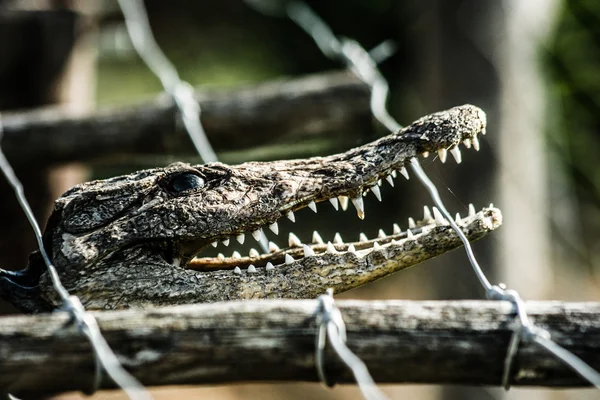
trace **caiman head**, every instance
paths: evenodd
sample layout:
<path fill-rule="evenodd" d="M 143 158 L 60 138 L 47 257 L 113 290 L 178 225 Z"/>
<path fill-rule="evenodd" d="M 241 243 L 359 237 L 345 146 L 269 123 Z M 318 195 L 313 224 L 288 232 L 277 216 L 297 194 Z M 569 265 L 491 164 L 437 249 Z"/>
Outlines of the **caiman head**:
<path fill-rule="evenodd" d="M 105 180 L 94 181 L 75 186 L 57 200 L 44 237 L 45 246 L 67 290 L 80 298 L 88 309 L 108 309 L 256 298 L 302 298 L 318 296 L 331 286 L 337 292 L 351 289 L 460 246 L 458 238 L 437 210 L 418 222 L 409 221 L 409 230 L 402 231 L 395 225 L 393 234 L 345 243 L 339 237 L 326 243 L 316 234 L 311 244 L 303 244 L 291 233 L 286 249 L 270 243 L 262 254 L 253 249 L 248 256 L 238 255 L 201 258 L 203 249 L 261 238 L 263 229 L 267 227 L 277 235 L 279 218 L 295 219 L 294 212 L 307 206 L 315 211 L 318 203 L 328 201 L 333 207 L 346 209 L 350 200 L 360 217 L 364 217 L 363 195 L 370 190 L 379 198 L 382 180 L 393 184 L 397 171 L 408 177 L 406 167 L 414 157 L 437 153 L 444 160 L 448 151 L 460 162 L 459 144 L 478 148 L 478 134 L 485 132 L 485 114 L 477 107 L 466 105 L 424 117 L 400 131 L 363 146 L 332 156 L 269 162 L 251 162 L 233 166 L 217 163 L 194 165 L 180 163 Z M 485 209 L 457 221 L 471 240 L 477 239 L 501 224 L 501 215 L 497 209 Z M 55 307 L 59 301 L 45 272 L 32 287 L 38 291 L 39 307 L 23 307 L 34 311 Z"/>

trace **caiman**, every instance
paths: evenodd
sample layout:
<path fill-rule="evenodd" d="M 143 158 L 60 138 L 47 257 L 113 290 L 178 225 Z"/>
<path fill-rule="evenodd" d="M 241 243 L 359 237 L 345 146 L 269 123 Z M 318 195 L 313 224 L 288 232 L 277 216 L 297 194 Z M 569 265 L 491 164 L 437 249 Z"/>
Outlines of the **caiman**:
<path fill-rule="evenodd" d="M 249 162 L 233 166 L 217 162 L 201 165 L 179 163 L 104 180 L 98 180 L 77 185 L 57 199 L 44 234 L 44 246 L 57 270 L 63 284 L 70 293 L 79 297 L 86 309 L 112 309 L 260 298 L 314 298 L 330 287 L 339 292 L 349 290 L 459 247 L 460 240 L 436 208 L 433 213 L 426 207 L 424 219 L 416 222 L 410 218 L 408 229 L 403 231 L 395 224 L 392 234 L 369 239 L 362 234 L 358 242 L 343 242 L 339 236 L 326 243 L 316 233 L 311 243 L 303 243 L 291 232 L 287 248 L 279 248 L 271 242 L 264 255 L 253 249 L 247 257 L 236 252 L 230 257 L 199 257 L 207 246 L 224 246 L 253 237 L 259 239 L 265 226 L 277 235 L 279 218 L 295 219 L 295 212 L 306 207 L 316 212 L 318 203 L 329 201 L 333 207 L 346 209 L 351 201 L 360 218 L 364 218 L 363 195 L 370 191 L 380 199 L 380 185 L 386 181 L 393 185 L 398 172 L 408 178 L 407 166 L 413 158 L 437 153 L 444 162 L 448 151 L 460 162 L 459 144 L 479 149 L 479 134 L 485 133 L 486 113 L 473 105 L 464 105 L 426 116 L 397 132 L 343 153 L 324 157 L 266 162 Z M 61 305 L 40 256 L 34 252 L 26 270 L 14 272 L 0 271 L 0 295 L 26 312 L 44 312 Z M 485 208 L 477 213 L 471 208 L 468 216 L 456 220 L 470 240 L 476 240 L 501 225 L 501 215 L 497 208 Z"/>

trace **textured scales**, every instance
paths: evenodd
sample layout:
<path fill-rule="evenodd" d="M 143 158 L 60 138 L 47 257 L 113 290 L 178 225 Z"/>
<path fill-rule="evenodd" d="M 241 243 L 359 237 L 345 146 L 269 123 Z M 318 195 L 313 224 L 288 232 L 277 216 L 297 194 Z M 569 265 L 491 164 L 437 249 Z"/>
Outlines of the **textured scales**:
<path fill-rule="evenodd" d="M 45 245 L 67 290 L 80 298 L 88 309 L 108 309 L 256 298 L 296 298 L 315 297 L 331 286 L 338 292 L 353 288 L 411 266 L 460 246 L 460 241 L 445 221 L 424 219 L 412 230 L 372 240 L 344 243 L 339 238 L 332 243 L 320 243 L 283 249 L 273 246 L 268 254 L 253 252 L 251 257 L 194 258 L 205 247 L 259 236 L 259 230 L 285 216 L 291 219 L 290 212 L 306 207 L 317 210 L 317 203 L 339 197 L 343 206 L 345 197 L 351 198 L 359 217 L 364 217 L 362 194 L 404 168 L 413 157 L 446 149 L 459 154 L 458 145 L 477 141 L 477 134 L 485 132 L 485 114 L 477 107 L 465 105 L 424 117 L 398 132 L 347 152 L 326 157 L 268 162 L 251 162 L 233 166 L 217 163 L 201 165 L 175 164 L 119 177 L 79 184 L 57 199 L 44 236 Z M 0 281 L 0 294 L 27 312 L 48 310 L 60 304 L 49 279 L 40 264 L 39 255 L 31 256 L 27 285 L 6 273 Z M 477 239 L 501 225 L 501 213 L 491 207 L 458 222 L 471 240 Z"/>

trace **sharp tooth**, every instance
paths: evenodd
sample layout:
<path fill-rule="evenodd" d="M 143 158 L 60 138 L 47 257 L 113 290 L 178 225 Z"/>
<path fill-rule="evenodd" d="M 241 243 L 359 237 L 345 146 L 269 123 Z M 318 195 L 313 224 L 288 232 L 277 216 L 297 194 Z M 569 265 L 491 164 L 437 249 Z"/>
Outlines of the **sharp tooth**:
<path fill-rule="evenodd" d="M 332 205 L 336 211 L 339 210 L 339 203 L 337 198 L 330 198 L 329 200 Z"/>
<path fill-rule="evenodd" d="M 430 153 L 427 151 L 426 151 L 422 153 L 422 155 L 424 158 L 428 158 Z"/>
<path fill-rule="evenodd" d="M 379 179 L 377 182 L 378 187 L 379 186 L 382 186 L 382 179 Z"/>
<path fill-rule="evenodd" d="M 292 256 L 288 254 L 286 254 L 285 257 L 285 264 L 291 264 L 295 261 L 294 260 Z"/>
<path fill-rule="evenodd" d="M 222 253 L 218 253 L 217 258 L 217 259 L 222 260 L 226 259 L 225 258 L 224 254 Z"/>
<path fill-rule="evenodd" d="M 302 246 L 302 244 L 300 240 L 294 233 L 290 232 L 289 235 L 288 239 L 288 243 L 290 247 L 298 247 Z"/>
<path fill-rule="evenodd" d="M 250 264 L 247 269 L 247 272 L 250 273 L 256 273 L 257 271 L 255 266 L 251 264 Z"/>
<path fill-rule="evenodd" d="M 226 246 L 228 246 L 230 242 L 230 239 L 228 238 L 223 240 L 222 239 L 222 244 Z"/>
<path fill-rule="evenodd" d="M 439 157 L 440 161 L 443 163 L 445 163 L 447 158 L 447 150 L 444 148 L 437 150 Z"/>
<path fill-rule="evenodd" d="M 487 131 L 486 133 L 486 128 L 484 128 L 481 130 L 481 134 L 484 135 L 486 135 Z"/>
<path fill-rule="evenodd" d="M 386 180 L 390 185 L 390 186 L 394 187 L 394 183 L 392 175 L 388 175 L 386 176 Z"/>
<path fill-rule="evenodd" d="M 295 217 L 293 211 L 290 210 L 286 215 L 286 216 L 290 221 L 295 222 Z"/>
<path fill-rule="evenodd" d="M 357 211 L 357 215 L 359 219 L 364 220 L 365 216 L 364 207 L 364 203 L 362 197 L 357 197 L 352 199 L 351 199 L 353 204 Z"/>
<path fill-rule="evenodd" d="M 333 243 L 338 244 L 344 244 L 344 243 L 340 234 L 338 233 L 336 233 L 333 239 Z"/>
<path fill-rule="evenodd" d="M 309 208 L 315 213 L 317 213 L 317 206 L 315 202 L 313 201 L 311 201 L 308 205 Z"/>
<path fill-rule="evenodd" d="M 379 229 L 378 234 L 378 238 L 385 238 L 387 236 L 383 230 L 381 229 Z"/>
<path fill-rule="evenodd" d="M 271 242 L 269 242 L 268 247 L 269 252 L 271 252 L 271 253 L 279 251 L 280 249 L 275 243 Z"/>
<path fill-rule="evenodd" d="M 471 140 L 467 138 L 468 139 L 464 139 L 463 142 L 464 146 L 468 149 L 472 148 L 471 147 Z"/>
<path fill-rule="evenodd" d="M 181 258 L 174 258 L 172 262 L 172 265 L 176 268 L 178 268 L 180 266 L 181 262 Z"/>
<path fill-rule="evenodd" d="M 314 250 L 310 247 L 306 245 L 303 245 L 304 257 L 314 256 L 315 254 Z"/>
<path fill-rule="evenodd" d="M 271 223 L 273 224 L 268 225 L 269 229 L 276 235 L 278 235 L 279 231 L 278 223 L 276 222 Z"/>
<path fill-rule="evenodd" d="M 390 174 L 391 174 L 391 175 L 394 179 L 397 178 L 397 172 L 396 170 L 392 170 Z"/>
<path fill-rule="evenodd" d="M 234 251 L 231 258 L 235 259 L 239 259 L 241 258 L 241 254 L 237 251 Z"/>
<path fill-rule="evenodd" d="M 401 230 L 398 224 L 394 223 L 396 224 L 393 224 L 393 234 L 400 234 L 401 232 Z"/>
<path fill-rule="evenodd" d="M 403 167 L 400 169 L 400 173 L 408 180 L 410 179 L 407 169 L 404 167 Z"/>
<path fill-rule="evenodd" d="M 249 252 L 249 257 L 255 258 L 260 256 L 260 254 L 256 249 L 252 248 L 251 248 Z"/>
<path fill-rule="evenodd" d="M 424 206 L 424 219 L 425 221 L 429 221 L 433 219 L 432 216 L 431 212 L 428 206 Z"/>
<path fill-rule="evenodd" d="M 359 241 L 361 242 L 365 242 L 369 240 L 367 236 L 363 233 L 361 232 L 359 235 Z"/>
<path fill-rule="evenodd" d="M 336 249 L 335 248 L 331 242 L 328 242 L 327 245 L 327 253 L 333 254 L 337 253 Z"/>
<path fill-rule="evenodd" d="M 382 199 L 380 190 L 378 186 L 374 186 L 370 188 L 372 189 L 371 190 L 377 199 L 378 199 L 381 203 Z"/>
<path fill-rule="evenodd" d="M 218 243 L 219 242 L 215 241 L 210 244 L 215 248 L 217 247 Z"/>
<path fill-rule="evenodd" d="M 480 149 L 480 144 L 478 139 L 477 136 L 475 136 L 470 140 L 472 140 L 473 148 L 477 151 L 481 150 Z"/>
<path fill-rule="evenodd" d="M 270 271 L 274 270 L 275 267 L 274 266 L 271 262 L 268 262 L 265 267 L 265 268 L 266 271 Z"/>
<path fill-rule="evenodd" d="M 234 275 L 235 274 L 241 275 L 242 274 L 241 269 L 237 266 L 236 266 L 233 271 Z"/>
<path fill-rule="evenodd" d="M 351 243 L 348 247 L 347 251 L 351 253 L 355 253 L 356 251 L 355 246 L 352 244 Z"/>
<path fill-rule="evenodd" d="M 324 242 L 323 240 L 317 231 L 314 231 L 313 234 L 312 238 L 312 242 L 316 244 L 323 244 Z"/>
<path fill-rule="evenodd" d="M 236 236 L 236 240 L 241 244 L 243 244 L 245 240 L 245 235 L 246 234 L 242 233 Z"/>
<path fill-rule="evenodd" d="M 468 216 L 471 217 L 475 215 L 476 213 L 474 205 L 471 202 L 468 207 Z"/>
<path fill-rule="evenodd" d="M 433 213 L 436 223 L 441 224 L 446 224 L 447 222 L 437 207 L 434 206 L 432 209 L 433 209 Z"/>
<path fill-rule="evenodd" d="M 455 218 L 455 222 L 460 222 L 461 218 L 460 214 L 457 212 Z"/>
<path fill-rule="evenodd" d="M 456 146 L 451 149 L 450 148 L 450 152 L 454 158 L 457 164 L 460 164 L 462 160 L 461 154 L 460 150 L 458 146 Z"/>
<path fill-rule="evenodd" d="M 382 247 L 380 246 L 378 242 L 374 242 L 373 246 L 373 250 L 376 251 L 382 250 L 381 249 Z"/>
<path fill-rule="evenodd" d="M 338 197 L 342 210 L 346 211 L 348 207 L 348 202 L 349 198 L 346 196 L 338 196 Z"/>
<path fill-rule="evenodd" d="M 411 217 L 409 217 L 408 220 L 408 225 L 409 229 L 413 229 L 416 228 L 416 224 L 413 218 Z"/>
<path fill-rule="evenodd" d="M 411 230 L 407 230 L 407 239 L 411 239 L 414 238 L 414 235 Z"/>
<path fill-rule="evenodd" d="M 494 204 L 492 203 L 490 203 L 489 208 L 494 208 Z"/>
<path fill-rule="evenodd" d="M 261 238 L 263 234 L 262 229 L 258 229 L 252 232 L 253 239 L 254 238 L 257 242 L 260 241 Z"/>

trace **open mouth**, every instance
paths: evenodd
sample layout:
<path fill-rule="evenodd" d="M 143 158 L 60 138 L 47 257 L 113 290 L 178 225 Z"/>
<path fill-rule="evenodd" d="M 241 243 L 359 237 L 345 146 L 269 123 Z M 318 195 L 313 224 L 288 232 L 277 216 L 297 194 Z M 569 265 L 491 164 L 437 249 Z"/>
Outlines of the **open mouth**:
<path fill-rule="evenodd" d="M 208 271 L 231 270 L 235 274 L 246 274 L 269 273 L 308 258 L 316 262 L 328 256 L 346 254 L 357 257 L 380 256 L 386 259 L 391 259 L 403 252 L 407 254 L 417 246 L 421 246 L 424 239 L 435 238 L 448 233 L 452 230 L 448 222 L 437 208 L 424 206 L 423 218 L 409 218 L 403 230 L 397 222 L 379 231 L 377 237 L 368 238 L 364 233 L 359 234 L 357 240 L 344 240 L 339 233 L 330 238 L 324 239 L 317 231 L 313 232 L 310 242 L 302 242 L 292 231 L 287 236 L 287 246 L 281 248 L 272 241 L 263 246 L 269 249 L 264 253 L 253 248 L 245 255 L 232 248 L 238 243 L 243 245 L 247 239 L 256 240 L 258 244 L 264 239 L 263 228 L 267 228 L 276 235 L 280 234 L 278 221 L 268 222 L 261 228 L 224 237 L 212 242 L 212 246 L 221 252 L 216 256 L 195 257 L 185 267 L 197 271 Z M 347 211 L 351 202 L 359 219 L 365 219 L 365 208 L 363 197 L 371 193 L 375 196 L 377 200 L 382 201 L 382 186 L 388 184 L 393 187 L 399 175 L 409 180 L 409 175 L 406 167 L 411 159 L 405 159 L 400 163 L 372 176 L 348 195 L 321 195 L 285 206 L 280 210 L 281 215 L 295 223 L 295 212 L 306 207 L 314 212 L 326 202 L 336 210 Z M 465 218 L 457 214 L 455 218 L 457 225 L 467 232 L 473 233 L 482 227 L 476 224 L 488 224 L 483 230 L 494 230 L 501 222 L 500 212 L 491 205 L 477 212 L 471 203 Z M 458 144 L 450 148 L 437 150 L 439 160 L 446 163 L 448 151 L 459 164 L 463 159 Z M 476 134 L 461 141 L 465 148 L 479 150 L 479 141 Z M 419 154 L 426 158 L 430 156 L 429 151 L 424 151 Z M 472 239 L 478 238 L 476 233 Z"/>

